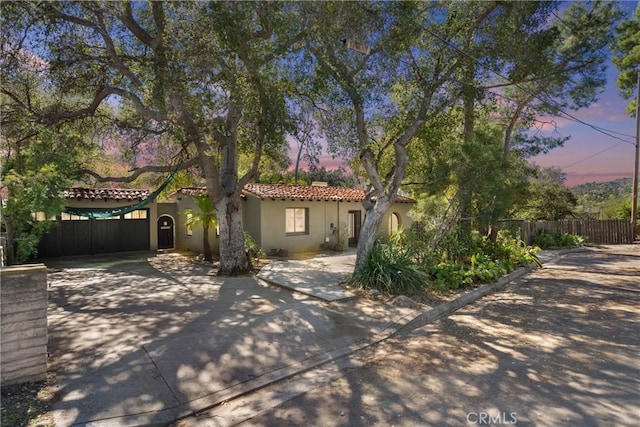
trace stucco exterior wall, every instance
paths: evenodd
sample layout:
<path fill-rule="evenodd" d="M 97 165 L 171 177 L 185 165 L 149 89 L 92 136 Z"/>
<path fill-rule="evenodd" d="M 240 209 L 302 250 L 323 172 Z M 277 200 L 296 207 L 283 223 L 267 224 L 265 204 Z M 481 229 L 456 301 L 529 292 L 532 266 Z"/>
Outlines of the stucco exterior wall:
<path fill-rule="evenodd" d="M 360 203 L 289 200 L 262 200 L 260 213 L 261 229 L 260 245 L 269 253 L 274 249 L 285 249 L 291 252 L 308 252 L 319 251 L 328 239 L 331 244 L 336 243 L 338 236 L 338 225 L 340 221 L 346 222 L 349 209 L 361 209 L 362 207 Z M 285 230 L 285 213 L 287 208 L 306 208 L 308 213 L 308 228 L 306 234 L 287 234 Z"/>
<path fill-rule="evenodd" d="M 245 228 L 250 231 L 258 243 L 270 254 L 275 249 L 285 249 L 291 253 L 320 251 L 325 243 L 330 247 L 341 241 L 346 248 L 348 244 L 347 227 L 350 211 L 360 211 L 361 221 L 364 222 L 365 214 L 364 208 L 360 202 L 281 200 L 261 200 L 252 196 L 247 196 L 245 218 Z M 285 213 L 287 208 L 306 208 L 308 213 L 308 231 L 303 234 L 287 234 L 285 230 Z M 378 231 L 381 236 L 389 236 L 389 218 L 394 212 L 398 214 L 400 228 L 407 228 L 411 226 L 412 220 L 408 213 L 414 204 L 407 204 L 395 203 L 385 216 Z M 339 234 L 343 234 L 342 240 Z"/>
<path fill-rule="evenodd" d="M 180 250 L 193 252 L 195 254 L 199 254 L 203 253 L 203 236 L 204 234 L 202 226 L 191 227 L 191 235 L 188 234 L 186 222 L 186 216 L 183 212 L 188 209 L 198 210 L 197 206 L 191 197 L 187 196 L 182 196 L 176 199 L 177 212 L 175 220 L 175 241 L 176 249 Z M 213 254 L 219 254 L 219 241 L 215 227 L 209 230 L 209 240 Z"/>
<path fill-rule="evenodd" d="M 361 225 L 365 219 L 365 212 L 361 202 L 328 201 L 289 199 L 262 199 L 252 194 L 247 194 L 241 201 L 244 228 L 268 254 L 283 248 L 290 253 L 316 252 L 326 248 L 333 248 L 336 243 L 342 243 L 345 248 L 349 245 L 348 226 L 350 212 L 360 211 Z M 177 207 L 175 235 L 176 249 L 190 251 L 194 253 L 202 253 L 203 230 L 201 226 L 192 227 L 192 235 L 187 235 L 186 215 L 182 213 L 186 209 L 198 209 L 190 196 L 182 195 L 172 198 Z M 380 236 L 388 236 L 390 223 L 389 219 L 395 212 L 398 216 L 398 228 L 408 228 L 413 224 L 409 212 L 413 207 L 414 203 L 395 203 L 383 219 L 378 231 Z M 303 233 L 286 233 L 286 212 L 287 208 L 302 208 L 307 210 L 307 230 Z M 213 252 L 219 255 L 219 239 L 214 228 L 210 232 L 210 241 Z M 160 202 L 160 213 L 165 211 Z"/>
<path fill-rule="evenodd" d="M 263 238 L 262 221 L 262 205 L 260 199 L 253 197 L 246 197 L 242 199 L 243 227 L 251 235 L 257 244 L 265 249 L 262 243 Z"/>
<path fill-rule="evenodd" d="M 378 230 L 378 234 L 381 236 L 388 236 L 390 233 L 390 218 L 393 213 L 398 214 L 399 220 L 398 229 L 408 229 L 412 226 L 413 220 L 409 213 L 413 209 L 414 205 L 413 203 L 394 203 L 384 216 L 382 221 Z"/>

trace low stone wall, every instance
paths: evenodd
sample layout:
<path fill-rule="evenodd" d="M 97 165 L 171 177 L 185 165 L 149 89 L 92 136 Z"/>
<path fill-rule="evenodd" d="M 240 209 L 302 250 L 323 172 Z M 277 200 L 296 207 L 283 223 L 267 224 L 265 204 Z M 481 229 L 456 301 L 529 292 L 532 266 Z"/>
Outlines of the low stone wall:
<path fill-rule="evenodd" d="M 1 381 L 4 385 L 45 379 L 47 366 L 47 278 L 46 267 L 42 264 L 31 265 L 13 266 L 0 269 L 0 361 Z"/>

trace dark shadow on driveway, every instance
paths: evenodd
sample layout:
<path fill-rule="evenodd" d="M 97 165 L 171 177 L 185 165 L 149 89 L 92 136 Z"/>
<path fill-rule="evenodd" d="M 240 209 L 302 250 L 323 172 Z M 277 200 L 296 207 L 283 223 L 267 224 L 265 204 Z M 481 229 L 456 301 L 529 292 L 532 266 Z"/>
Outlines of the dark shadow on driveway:
<path fill-rule="evenodd" d="M 64 270 L 50 274 L 49 347 L 52 354 L 50 368 L 56 372 L 61 398 L 54 406 L 56 425 L 134 425 L 165 424 L 188 411 L 201 409 L 205 398 L 235 385 L 251 381 L 268 373 L 348 345 L 369 340 L 375 333 L 388 327 L 399 310 L 381 306 L 360 310 L 358 303 L 327 304 L 271 286 L 253 277 L 219 278 L 207 266 L 158 257 L 131 262 Z"/>

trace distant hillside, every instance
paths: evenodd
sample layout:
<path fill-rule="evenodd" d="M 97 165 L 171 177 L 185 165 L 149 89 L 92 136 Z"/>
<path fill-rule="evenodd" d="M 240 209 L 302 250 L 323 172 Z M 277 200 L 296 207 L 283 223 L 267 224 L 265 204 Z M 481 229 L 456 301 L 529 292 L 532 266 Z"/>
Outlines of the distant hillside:
<path fill-rule="evenodd" d="M 587 183 L 570 188 L 578 200 L 585 198 L 594 202 L 601 202 L 611 198 L 625 197 L 631 194 L 632 184 L 632 178 L 623 178 L 607 182 Z"/>
<path fill-rule="evenodd" d="M 632 178 L 622 178 L 614 181 L 582 184 L 571 189 L 575 196 L 578 203 L 574 211 L 577 216 L 584 217 L 604 219 L 625 218 L 630 215 Z"/>

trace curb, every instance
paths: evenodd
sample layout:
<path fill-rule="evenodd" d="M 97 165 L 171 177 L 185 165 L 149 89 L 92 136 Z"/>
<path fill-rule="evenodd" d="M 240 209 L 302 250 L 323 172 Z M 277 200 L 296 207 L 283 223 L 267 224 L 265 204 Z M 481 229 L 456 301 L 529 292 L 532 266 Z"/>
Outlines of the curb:
<path fill-rule="evenodd" d="M 238 384 L 204 397 L 171 408 L 178 413 L 173 423 L 196 416 L 205 411 L 210 410 L 226 402 L 314 369 L 326 364 L 346 357 L 353 353 L 375 345 L 402 332 L 420 327 L 450 314 L 490 293 L 503 289 L 508 284 L 537 269 L 536 264 L 526 267 L 522 267 L 502 277 L 496 282 L 492 284 L 484 284 L 472 290 L 459 293 L 453 300 L 442 303 L 426 310 L 422 311 L 405 321 L 411 314 L 390 324 L 367 342 L 354 344 L 312 357 L 306 360 L 266 374 L 247 382 Z M 587 247 L 550 252 L 548 260 L 544 264 L 552 262 L 567 254 L 588 251 Z M 187 406 L 194 406 L 198 409 L 191 409 Z"/>
<path fill-rule="evenodd" d="M 415 317 L 397 330 L 396 333 L 421 327 L 438 319 L 449 315 L 463 307 L 479 299 L 488 294 L 502 289 L 509 283 L 536 269 L 535 265 L 526 267 L 522 267 L 502 277 L 496 282 L 492 284 L 484 284 L 472 290 L 459 293 L 453 300 L 439 304 Z"/>

